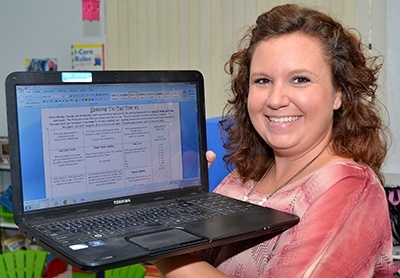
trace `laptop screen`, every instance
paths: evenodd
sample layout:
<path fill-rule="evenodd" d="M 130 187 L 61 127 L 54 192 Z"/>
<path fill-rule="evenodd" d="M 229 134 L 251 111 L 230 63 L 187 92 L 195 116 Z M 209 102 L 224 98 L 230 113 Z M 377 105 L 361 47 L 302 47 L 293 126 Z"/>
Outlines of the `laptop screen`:
<path fill-rule="evenodd" d="M 198 90 L 196 82 L 184 81 L 171 81 L 149 82 L 140 82 L 100 83 L 102 84 L 66 82 L 62 84 L 19 84 L 15 86 L 18 120 L 18 129 L 22 193 L 24 211 L 31 211 L 121 197 L 200 185 L 200 155 L 198 111 Z"/>

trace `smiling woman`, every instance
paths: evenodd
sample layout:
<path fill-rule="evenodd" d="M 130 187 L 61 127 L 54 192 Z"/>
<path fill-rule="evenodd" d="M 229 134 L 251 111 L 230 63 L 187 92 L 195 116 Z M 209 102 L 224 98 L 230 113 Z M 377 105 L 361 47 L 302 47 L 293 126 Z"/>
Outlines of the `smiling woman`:
<path fill-rule="evenodd" d="M 276 7 L 260 16 L 241 42 L 240 50 L 232 54 L 226 66 L 227 71 L 231 76 L 231 94 L 221 124 L 227 135 L 224 146 L 227 150 L 226 161 L 236 167 L 214 191 L 235 198 L 295 214 L 301 219 L 298 225 L 269 240 L 256 242 L 246 241 L 215 248 L 189 256 L 162 260 L 155 263 L 160 270 L 169 277 L 183 277 L 197 273 L 207 277 L 393 277 L 391 228 L 385 194 L 382 186 L 383 176 L 380 168 L 386 155 L 386 133 L 380 114 L 376 97 L 377 74 L 380 67 L 375 58 L 367 60 L 361 40 L 328 15 L 315 10 L 289 4 Z"/>
<path fill-rule="evenodd" d="M 248 100 L 248 110 L 250 119 L 257 132 L 261 137 L 275 152 L 276 159 L 288 153 L 310 153 L 302 158 L 312 157 L 325 148 L 331 137 L 333 121 L 333 111 L 341 106 L 341 91 L 333 86 L 330 67 L 325 58 L 325 53 L 316 39 L 301 32 L 294 33 L 260 42 L 254 52 L 250 68 L 250 82 Z"/>

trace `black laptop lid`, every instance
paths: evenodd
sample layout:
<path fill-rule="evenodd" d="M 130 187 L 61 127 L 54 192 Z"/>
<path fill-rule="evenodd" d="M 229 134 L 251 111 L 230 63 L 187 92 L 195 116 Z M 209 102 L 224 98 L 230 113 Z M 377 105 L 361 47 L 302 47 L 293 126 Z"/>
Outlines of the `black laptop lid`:
<path fill-rule="evenodd" d="M 22 217 L 36 216 L 48 212 L 78 210 L 111 206 L 128 203 L 146 202 L 208 190 L 207 164 L 205 158 L 206 145 L 203 77 L 199 71 L 96 71 L 92 72 L 14 72 L 6 78 L 6 92 L 8 125 L 11 153 L 11 169 L 14 207 L 16 222 Z"/>

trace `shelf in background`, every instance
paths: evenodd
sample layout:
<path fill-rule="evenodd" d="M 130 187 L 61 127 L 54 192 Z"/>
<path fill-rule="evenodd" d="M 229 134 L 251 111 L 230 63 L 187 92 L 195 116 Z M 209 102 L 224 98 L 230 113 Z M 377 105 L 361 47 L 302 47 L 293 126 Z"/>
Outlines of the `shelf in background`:
<path fill-rule="evenodd" d="M 395 187 L 400 186 L 400 174 L 394 173 L 384 173 L 385 179 L 385 187 Z"/>
<path fill-rule="evenodd" d="M 2 163 L 0 163 L 0 170 L 10 170 L 10 164 Z"/>
<path fill-rule="evenodd" d="M 400 246 L 393 246 L 393 259 L 396 260 L 400 260 Z"/>
<path fill-rule="evenodd" d="M 18 227 L 15 223 L 11 223 L 3 221 L 0 221 L 0 228 L 11 229 L 18 229 Z"/>

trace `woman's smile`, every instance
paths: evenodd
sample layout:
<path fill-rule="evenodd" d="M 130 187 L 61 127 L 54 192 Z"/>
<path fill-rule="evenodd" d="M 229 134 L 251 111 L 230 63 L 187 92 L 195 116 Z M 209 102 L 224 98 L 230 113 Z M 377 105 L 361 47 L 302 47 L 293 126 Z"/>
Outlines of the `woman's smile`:
<path fill-rule="evenodd" d="M 300 119 L 300 116 L 296 116 L 282 117 L 277 117 L 267 116 L 267 118 L 271 121 L 269 122 L 281 124 L 284 123 L 291 123 L 296 121 Z"/>

